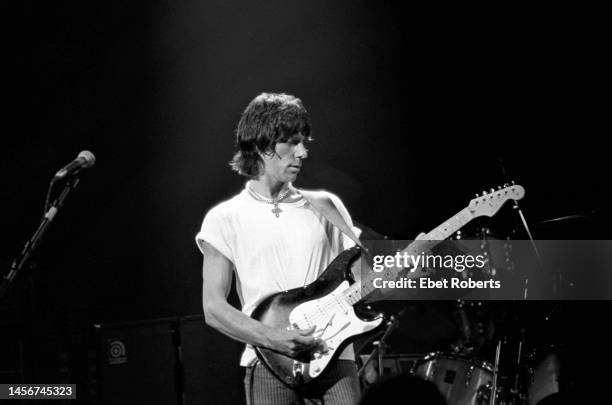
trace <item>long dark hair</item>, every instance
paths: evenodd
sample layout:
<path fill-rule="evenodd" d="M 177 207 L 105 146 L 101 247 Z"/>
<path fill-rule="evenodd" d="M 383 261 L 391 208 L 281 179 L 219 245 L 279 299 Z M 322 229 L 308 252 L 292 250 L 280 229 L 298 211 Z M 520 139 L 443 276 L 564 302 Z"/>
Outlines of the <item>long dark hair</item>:
<path fill-rule="evenodd" d="M 286 141 L 297 132 L 310 139 L 311 127 L 310 118 L 300 99 L 284 93 L 262 93 L 253 99 L 242 113 L 235 132 L 238 151 L 230 162 L 231 168 L 240 174 L 249 178 L 255 178 L 259 176 L 261 167 L 263 163 L 259 153 L 266 154 L 274 153 L 276 143 Z"/>

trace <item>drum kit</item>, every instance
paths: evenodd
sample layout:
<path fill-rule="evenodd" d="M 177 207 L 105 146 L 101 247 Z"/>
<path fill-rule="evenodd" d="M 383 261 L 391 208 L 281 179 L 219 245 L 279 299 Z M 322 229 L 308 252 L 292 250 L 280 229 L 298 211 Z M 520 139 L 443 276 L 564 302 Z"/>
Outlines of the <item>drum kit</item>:
<path fill-rule="evenodd" d="M 447 350 L 441 350 L 423 354 L 408 354 L 386 353 L 389 347 L 381 340 L 374 342 L 374 351 L 368 356 L 361 355 L 359 359 L 361 363 L 360 374 L 362 385 L 364 389 L 391 376 L 399 374 L 408 374 L 429 381 L 436 386 L 449 405 L 542 405 L 544 400 L 553 398 L 560 393 L 561 354 L 560 345 L 545 345 L 525 350 L 524 341 L 512 342 L 508 339 L 503 338 L 497 341 L 495 352 L 492 356 L 486 355 L 486 351 L 477 352 L 470 347 L 454 345 Z"/>
<path fill-rule="evenodd" d="M 473 356 L 450 352 L 435 352 L 428 354 L 416 363 L 412 373 L 417 376 L 434 383 L 442 394 L 447 400 L 448 404 L 475 405 L 495 404 L 506 405 L 526 404 L 531 405 L 541 404 L 543 400 L 554 398 L 560 392 L 559 381 L 561 365 L 559 352 L 556 347 L 551 346 L 544 357 L 536 359 L 535 353 L 539 350 L 532 350 L 529 355 L 525 357 L 526 364 L 513 370 L 502 371 L 496 362 L 489 362 Z M 496 396 L 491 397 L 494 391 Z"/>
<path fill-rule="evenodd" d="M 527 345 L 526 328 L 508 320 L 518 312 L 511 301 L 470 301 L 461 299 L 450 304 L 457 330 L 455 343 L 428 353 L 403 355 L 392 353 L 386 341 L 392 331 L 401 330 L 398 326 L 400 316 L 391 317 L 387 325 L 387 331 L 374 342 L 373 350 L 369 355 L 358 357 L 361 361 L 360 376 L 364 389 L 391 374 L 409 374 L 429 381 L 436 386 L 449 405 L 532 405 L 543 404 L 559 395 L 560 390 L 559 379 L 561 371 L 561 343 L 543 345 L 539 342 Z M 487 270 L 491 276 L 514 273 L 514 264 L 512 258 L 512 242 L 509 237 L 497 238 L 490 228 L 483 227 L 470 234 L 457 233 L 454 239 L 482 240 L 480 247 L 487 258 Z M 404 357 L 404 364 L 411 365 L 389 369 L 389 360 Z M 429 301 L 410 305 L 433 305 Z"/>

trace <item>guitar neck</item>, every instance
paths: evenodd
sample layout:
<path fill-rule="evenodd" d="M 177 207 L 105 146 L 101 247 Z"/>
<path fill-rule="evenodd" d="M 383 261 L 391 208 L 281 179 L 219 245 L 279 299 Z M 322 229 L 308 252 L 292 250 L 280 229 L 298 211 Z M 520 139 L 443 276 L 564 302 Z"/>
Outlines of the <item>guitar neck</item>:
<path fill-rule="evenodd" d="M 462 210 L 418 240 L 417 239 L 400 252 L 400 254 L 417 255 L 432 248 L 440 242 L 450 236 L 473 219 L 473 215 L 467 207 Z M 361 282 L 355 282 L 344 292 L 345 298 L 349 304 L 353 305 L 367 296 L 376 290 L 373 283 L 374 279 L 382 277 L 384 273 L 376 273 L 368 271 L 367 276 L 363 277 Z M 392 280 L 397 278 L 400 272 L 403 268 L 394 267 L 386 270 L 383 278 Z M 417 272 L 409 272 L 406 276 L 416 278 L 420 276 Z M 361 267 L 366 264 L 362 261 Z"/>
<path fill-rule="evenodd" d="M 427 234 L 423 239 L 431 241 L 441 241 L 449 237 L 458 230 L 464 226 L 473 219 L 473 215 L 467 207 L 462 210 Z"/>

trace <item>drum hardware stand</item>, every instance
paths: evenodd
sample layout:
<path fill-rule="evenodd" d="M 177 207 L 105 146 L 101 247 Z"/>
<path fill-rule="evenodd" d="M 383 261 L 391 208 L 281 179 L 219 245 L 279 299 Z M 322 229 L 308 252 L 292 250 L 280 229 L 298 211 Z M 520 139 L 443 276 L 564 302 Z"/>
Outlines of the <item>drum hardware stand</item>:
<path fill-rule="evenodd" d="M 527 222 L 525 217 L 517 201 L 513 199 L 513 208 L 517 211 L 523 226 L 527 234 L 541 269 L 544 267 L 542 259 L 536 244 L 534 240 Z M 503 157 L 499 157 L 497 159 L 501 169 L 503 177 L 507 180 L 509 178 L 505 169 Z M 523 294 L 523 300 L 527 300 L 528 296 L 528 285 L 529 279 L 526 275 L 525 280 Z M 514 185 L 514 181 L 511 181 L 511 184 Z M 509 184 L 504 184 L 505 188 Z"/>
<path fill-rule="evenodd" d="M 516 368 L 514 378 L 514 386 L 512 390 L 512 394 L 516 396 L 521 402 L 519 403 L 524 403 L 526 400 L 526 392 L 524 391 L 525 387 L 521 387 L 521 376 L 523 369 L 523 360 L 525 356 L 526 348 L 526 338 L 525 329 L 521 327 L 520 332 L 521 336 L 518 345 L 517 355 L 516 362 Z"/>
<path fill-rule="evenodd" d="M 494 364 L 493 369 L 493 378 L 490 397 L 489 398 L 489 405 L 494 405 L 497 395 L 497 383 L 499 371 L 499 366 L 500 356 L 501 350 L 502 340 L 499 340 L 497 344 Z"/>
<path fill-rule="evenodd" d="M 381 338 L 377 341 L 373 342 L 374 349 L 358 371 L 358 375 L 360 378 L 367 366 L 370 361 L 376 356 L 378 365 L 378 375 L 379 381 L 382 377 L 383 367 L 383 358 L 389 346 L 387 345 L 385 341 L 392 332 L 399 324 L 399 317 L 405 312 L 404 308 L 397 316 L 391 315 L 389 319 L 386 324 L 386 329 L 383 334 Z"/>
<path fill-rule="evenodd" d="M 513 201 L 513 207 L 518 213 L 524 228 L 528 236 L 537 259 L 539 265 L 541 270 L 543 267 L 543 263 L 542 258 L 535 242 L 532 235 L 522 210 L 521 210 L 517 201 Z M 527 300 L 528 296 L 528 284 L 529 278 L 526 276 L 525 281 L 523 300 Z"/>
<path fill-rule="evenodd" d="M 514 384 L 514 388 L 515 392 L 518 392 L 519 386 L 518 388 L 519 382 L 519 371 L 522 364 L 523 349 L 525 336 L 524 329 L 522 329 L 521 332 L 521 338 L 519 342 L 517 353 L 516 368 Z"/>
<path fill-rule="evenodd" d="M 0 286 L 0 298 L 3 298 L 10 288 L 15 277 L 29 261 L 40 244 L 45 232 L 57 213 L 63 205 L 70 192 L 75 189 L 79 181 L 78 177 L 72 176 L 65 184 L 63 190 L 57 198 L 48 208 L 45 202 L 45 212 L 41 221 L 37 229 L 31 239 L 27 241 L 19 256 L 12 263 L 9 272 L 4 276 Z M 47 196 L 47 202 L 51 188 L 55 181 L 55 177 L 51 182 Z"/>
<path fill-rule="evenodd" d="M 459 345 L 453 348 L 453 351 L 460 353 L 461 352 L 471 352 L 474 347 L 470 347 L 472 334 L 468 319 L 464 307 L 466 304 L 465 300 L 458 299 L 456 305 L 461 322 L 461 332 L 463 336 L 464 342 Z"/>

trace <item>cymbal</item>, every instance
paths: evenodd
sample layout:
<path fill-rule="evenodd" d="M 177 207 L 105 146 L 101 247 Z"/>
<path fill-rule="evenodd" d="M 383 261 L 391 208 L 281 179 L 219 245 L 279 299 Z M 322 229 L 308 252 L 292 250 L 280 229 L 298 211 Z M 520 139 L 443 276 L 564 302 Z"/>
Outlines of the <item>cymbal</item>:
<path fill-rule="evenodd" d="M 591 212 L 584 214 L 577 214 L 564 216 L 545 220 L 537 222 L 536 225 L 554 224 L 555 223 L 569 220 L 580 219 L 585 219 L 592 215 L 596 213 L 596 211 L 591 211 Z"/>

